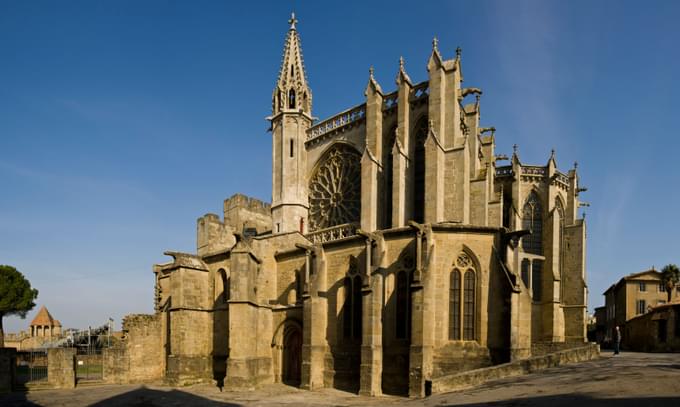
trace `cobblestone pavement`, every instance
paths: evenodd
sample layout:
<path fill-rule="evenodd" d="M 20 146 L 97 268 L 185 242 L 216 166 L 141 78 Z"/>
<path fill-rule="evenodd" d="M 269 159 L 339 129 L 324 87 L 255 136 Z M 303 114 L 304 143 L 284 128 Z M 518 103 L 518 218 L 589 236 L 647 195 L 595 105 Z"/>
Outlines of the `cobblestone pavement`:
<path fill-rule="evenodd" d="M 387 396 L 375 398 L 368 398 L 332 389 L 309 392 L 282 385 L 269 385 L 252 392 L 221 392 L 213 386 L 201 385 L 179 388 L 155 386 L 120 385 L 81 387 L 71 390 L 46 390 L 0 396 L 0 406 L 122 406 L 145 407 L 200 406 L 368 406 L 389 405 L 414 406 L 548 406 L 552 407 L 625 406 L 680 406 L 680 354 L 624 353 L 617 356 L 605 352 L 598 360 L 551 369 L 525 376 L 493 381 L 479 387 L 452 393 L 435 395 L 429 398 L 416 400 Z"/>

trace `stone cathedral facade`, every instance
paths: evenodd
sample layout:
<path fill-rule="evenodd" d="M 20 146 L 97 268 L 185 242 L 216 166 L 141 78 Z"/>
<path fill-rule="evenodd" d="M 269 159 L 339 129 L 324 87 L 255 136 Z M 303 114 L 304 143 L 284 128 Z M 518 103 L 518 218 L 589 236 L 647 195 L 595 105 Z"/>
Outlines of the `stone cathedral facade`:
<path fill-rule="evenodd" d="M 272 96 L 272 204 L 236 194 L 225 201 L 223 218 L 210 213 L 197 220 L 197 254 L 166 252 L 173 260 L 156 266 L 156 307 L 163 352 L 161 367 L 166 380 L 175 384 L 215 378 L 235 387 L 282 381 L 306 388 L 334 387 L 371 395 L 384 393 L 422 396 L 430 380 L 459 372 L 528 357 L 540 346 L 567 346 L 585 341 L 587 283 L 585 273 L 585 221 L 578 217 L 580 186 L 576 167 L 561 173 L 553 153 L 544 165 L 523 164 L 516 150 L 509 159 L 495 153 L 495 128 L 480 126 L 481 89 L 463 86 L 463 69 L 460 49 L 453 59 L 445 59 L 435 39 L 427 65 L 428 80 L 414 84 L 401 60 L 396 73 L 396 90 L 385 92 L 370 71 L 363 101 L 330 118 L 317 122 L 313 116 L 313 97 L 302 56 L 300 37 L 293 17 L 286 37 L 281 67 Z"/>

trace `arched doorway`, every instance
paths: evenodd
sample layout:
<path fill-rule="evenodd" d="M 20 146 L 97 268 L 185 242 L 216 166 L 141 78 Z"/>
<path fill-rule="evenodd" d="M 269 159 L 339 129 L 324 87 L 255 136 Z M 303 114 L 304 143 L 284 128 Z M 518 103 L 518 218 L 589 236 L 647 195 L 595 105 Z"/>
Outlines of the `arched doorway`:
<path fill-rule="evenodd" d="M 284 329 L 283 340 L 282 365 L 282 381 L 287 384 L 295 386 L 299 386 L 301 382 L 302 347 L 302 334 L 298 326 L 290 324 Z"/>

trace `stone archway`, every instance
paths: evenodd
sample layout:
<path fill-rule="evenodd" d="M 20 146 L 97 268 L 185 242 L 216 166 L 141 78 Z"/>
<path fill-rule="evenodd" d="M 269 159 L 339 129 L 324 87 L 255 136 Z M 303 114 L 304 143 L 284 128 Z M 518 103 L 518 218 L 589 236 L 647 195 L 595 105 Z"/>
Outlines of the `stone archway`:
<path fill-rule="evenodd" d="M 301 382 L 302 354 L 302 333 L 299 327 L 290 323 L 289 325 L 285 327 L 283 335 L 282 364 L 281 378 L 283 383 L 295 386 L 299 386 Z"/>

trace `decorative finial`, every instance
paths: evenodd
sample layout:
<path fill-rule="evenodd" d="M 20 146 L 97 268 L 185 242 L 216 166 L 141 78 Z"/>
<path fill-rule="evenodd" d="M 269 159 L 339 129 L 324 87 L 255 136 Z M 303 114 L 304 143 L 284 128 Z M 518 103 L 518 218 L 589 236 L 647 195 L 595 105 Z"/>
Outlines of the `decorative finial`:
<path fill-rule="evenodd" d="M 290 25 L 290 29 L 296 29 L 296 24 L 298 21 L 295 16 L 295 13 L 293 12 L 291 13 L 291 17 L 288 21 L 288 22 Z"/>
<path fill-rule="evenodd" d="M 435 36 L 432 41 L 433 48 L 434 50 L 438 50 L 438 40 L 436 36 Z"/>
<path fill-rule="evenodd" d="M 456 55 L 459 59 L 462 53 L 462 50 L 460 46 L 459 45 L 456 49 Z"/>
<path fill-rule="evenodd" d="M 400 70 L 403 70 L 404 68 L 404 60 L 403 56 L 400 56 L 399 62 Z"/>
<path fill-rule="evenodd" d="M 370 78 L 373 78 L 374 76 L 374 67 L 372 66 L 369 67 L 369 72 Z"/>
<path fill-rule="evenodd" d="M 553 147 L 551 150 L 551 159 L 554 159 L 555 157 L 555 150 Z"/>
<path fill-rule="evenodd" d="M 575 171 L 578 167 L 578 163 L 576 160 L 574 163 L 574 169 Z"/>
<path fill-rule="evenodd" d="M 518 146 L 517 144 L 513 144 L 513 154 L 515 154 L 516 155 L 518 150 Z"/>

